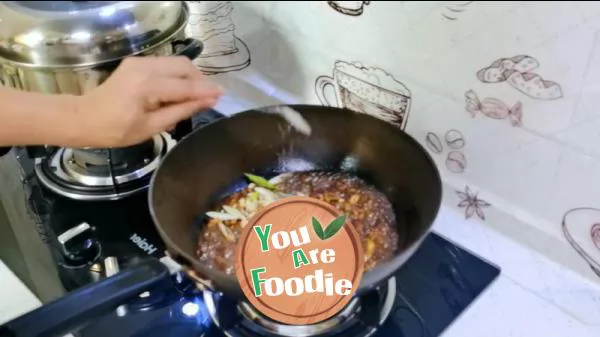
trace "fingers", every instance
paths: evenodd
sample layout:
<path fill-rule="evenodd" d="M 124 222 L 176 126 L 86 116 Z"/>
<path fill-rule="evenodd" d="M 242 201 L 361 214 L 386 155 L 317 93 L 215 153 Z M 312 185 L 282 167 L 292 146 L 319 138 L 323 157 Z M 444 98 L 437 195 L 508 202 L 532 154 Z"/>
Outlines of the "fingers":
<path fill-rule="evenodd" d="M 123 67 L 130 67 L 154 74 L 169 77 L 176 77 L 197 78 L 202 77 L 202 73 L 195 67 L 190 59 L 184 56 L 160 56 L 155 57 L 131 57 L 123 61 Z"/>
<path fill-rule="evenodd" d="M 160 77 L 153 81 L 148 82 L 148 86 L 145 94 L 149 102 L 170 103 L 177 103 L 187 101 L 194 101 L 214 99 L 215 100 L 223 94 L 222 89 L 218 86 L 211 84 L 206 81 L 195 79 L 189 79 L 165 77 Z"/>
<path fill-rule="evenodd" d="M 190 117 L 198 112 L 214 107 L 217 102 L 217 98 L 205 98 L 200 100 L 188 101 L 176 104 L 172 104 L 148 114 L 148 122 L 150 123 L 150 127 L 156 132 L 161 132 L 172 127 L 182 120 Z"/>

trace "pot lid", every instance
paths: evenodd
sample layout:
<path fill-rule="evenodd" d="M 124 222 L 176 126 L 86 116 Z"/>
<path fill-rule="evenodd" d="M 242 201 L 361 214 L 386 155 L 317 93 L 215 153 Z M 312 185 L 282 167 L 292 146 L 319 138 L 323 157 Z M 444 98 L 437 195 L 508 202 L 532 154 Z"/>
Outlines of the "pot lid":
<path fill-rule="evenodd" d="M 187 20 L 187 12 L 183 1 L 1 1 L 0 6 L 0 58 L 23 66 L 38 67 L 56 67 L 92 65 L 117 59 L 139 53 L 163 41 L 183 29 Z"/>

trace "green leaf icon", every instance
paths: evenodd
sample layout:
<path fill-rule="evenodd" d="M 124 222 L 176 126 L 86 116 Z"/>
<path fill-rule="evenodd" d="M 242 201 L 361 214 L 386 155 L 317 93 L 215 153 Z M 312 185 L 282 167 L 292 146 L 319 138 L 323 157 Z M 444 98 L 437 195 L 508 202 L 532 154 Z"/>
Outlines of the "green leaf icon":
<path fill-rule="evenodd" d="M 341 215 L 332 221 L 325 229 L 325 239 L 331 238 L 332 237 L 341 229 L 344 224 L 346 219 L 346 215 Z"/>
<path fill-rule="evenodd" d="M 313 228 L 317 236 L 322 240 L 326 240 L 332 237 L 342 228 L 345 223 L 346 215 L 341 215 L 332 221 L 324 230 L 318 220 L 313 216 L 312 221 Z"/>
<path fill-rule="evenodd" d="M 324 238 L 325 235 L 322 227 L 318 220 L 314 217 L 312 217 L 312 225 L 316 235 L 322 240 L 326 239 Z"/>
<path fill-rule="evenodd" d="M 254 183 L 258 186 L 272 190 L 276 189 L 275 185 L 271 184 L 268 180 L 262 177 L 255 175 L 247 173 L 243 173 L 250 181 Z"/>

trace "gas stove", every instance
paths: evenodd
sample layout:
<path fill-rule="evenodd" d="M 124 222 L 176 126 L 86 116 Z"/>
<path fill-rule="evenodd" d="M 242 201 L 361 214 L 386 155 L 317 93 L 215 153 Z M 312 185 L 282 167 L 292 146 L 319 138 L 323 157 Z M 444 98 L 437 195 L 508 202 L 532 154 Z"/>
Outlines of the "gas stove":
<path fill-rule="evenodd" d="M 264 317 L 245 304 L 233 301 L 221 294 L 201 290 L 180 274 L 174 275 L 176 291 L 166 301 L 167 295 L 163 295 L 163 302 L 154 299 L 154 305 L 146 304 L 146 310 L 130 310 L 126 317 L 119 317 L 118 312 L 112 313 L 80 331 L 81 337 L 122 336 L 158 336 L 253 337 L 267 336 L 272 337 L 289 336 L 350 337 L 438 337 L 460 315 L 499 274 L 499 269 L 432 232 L 425 240 L 421 247 L 408 263 L 381 287 L 364 297 L 353 300 L 346 309 L 328 321 L 310 326 L 288 326 L 278 324 Z"/>
<path fill-rule="evenodd" d="M 385 337 L 389 336 L 438 337 L 499 274 L 500 270 L 435 233 L 430 233 L 416 253 L 394 276 L 368 294 L 352 300 L 341 313 L 324 322 L 309 326 L 289 326 L 276 323 L 258 313 L 250 305 L 235 302 L 221 294 L 199 289 L 192 281 L 179 272 L 173 272 L 171 289 L 142 294 L 136 299 L 75 333 L 82 337 L 119 336 L 220 336 L 239 337 L 262 336 L 278 337 L 285 336 L 328 336 Z M 50 247 L 64 288 L 70 291 L 111 275 L 149 256 L 167 261 L 165 248 L 154 226 L 148 210 L 146 191 L 142 189 L 115 200 L 83 200 L 69 197 L 41 184 L 35 162 L 22 152 L 16 154 L 23 169 L 24 182 L 32 217 L 36 221 L 39 234 Z M 194 117 L 194 128 L 224 117 L 215 111 L 210 111 Z M 79 161 L 94 161 L 93 154 L 83 154 Z"/>
<path fill-rule="evenodd" d="M 43 186 L 54 194 L 62 196 L 66 198 L 87 201 L 118 200 L 145 190 L 149 185 L 152 174 L 168 151 L 172 149 L 176 142 L 192 131 L 193 120 L 187 119 L 178 123 L 173 130 L 155 135 L 150 139 L 140 144 L 121 148 L 84 148 L 78 149 L 34 146 L 16 151 L 23 157 L 33 159 L 32 163 L 26 163 L 26 165 L 32 164 L 36 178 Z"/>

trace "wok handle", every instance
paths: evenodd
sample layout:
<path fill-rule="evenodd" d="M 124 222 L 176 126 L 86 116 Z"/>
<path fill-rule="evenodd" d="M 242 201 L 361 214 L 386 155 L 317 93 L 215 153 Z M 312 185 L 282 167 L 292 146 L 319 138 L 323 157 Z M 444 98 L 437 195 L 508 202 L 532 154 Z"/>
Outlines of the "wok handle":
<path fill-rule="evenodd" d="M 162 263 L 155 259 L 150 259 L 131 268 L 118 273 L 113 276 L 74 291 L 59 299 L 23 315 L 5 324 L 0 327 L 0 337 L 41 337 L 62 336 L 72 332 L 92 321 L 97 319 L 104 315 L 109 313 L 122 304 L 144 292 L 170 281 L 170 275 L 167 268 Z"/>

